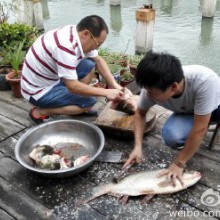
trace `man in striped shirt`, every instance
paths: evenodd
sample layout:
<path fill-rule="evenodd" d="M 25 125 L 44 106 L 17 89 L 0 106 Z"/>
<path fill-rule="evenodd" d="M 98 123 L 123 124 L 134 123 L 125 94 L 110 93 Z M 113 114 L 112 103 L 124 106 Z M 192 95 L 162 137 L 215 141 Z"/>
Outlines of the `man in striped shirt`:
<path fill-rule="evenodd" d="M 100 17 L 95 15 L 84 17 L 76 26 L 68 25 L 48 32 L 39 37 L 29 50 L 26 56 L 22 72 L 21 83 L 21 90 L 24 97 L 35 106 L 31 110 L 29 116 L 37 123 L 41 123 L 51 115 L 75 115 L 84 113 L 90 111 L 92 107 L 96 102 L 95 96 L 101 96 L 105 97 L 109 100 L 120 100 L 123 95 L 122 88 L 115 80 L 103 58 L 99 56 L 97 50 L 106 39 L 108 32 L 108 28 L 104 20 Z M 93 78 L 95 67 L 111 86 L 113 89 L 108 89 L 90 87 L 89 84 Z M 125 91 L 131 94 L 129 90 Z"/>

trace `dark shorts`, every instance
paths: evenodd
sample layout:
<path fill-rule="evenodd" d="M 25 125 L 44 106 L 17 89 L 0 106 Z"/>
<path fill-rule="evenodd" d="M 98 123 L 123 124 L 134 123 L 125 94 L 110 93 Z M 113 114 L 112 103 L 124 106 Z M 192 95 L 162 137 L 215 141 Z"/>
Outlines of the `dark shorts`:
<path fill-rule="evenodd" d="M 77 106 L 81 108 L 85 108 L 92 107 L 96 102 L 96 98 L 94 97 L 86 97 L 70 93 L 68 89 L 66 87 L 63 81 L 60 82 L 60 83 L 55 86 L 48 92 L 43 96 L 40 99 L 36 100 L 32 97 L 30 99 L 30 103 L 31 103 L 36 106 L 43 108 L 51 108 L 67 106 L 73 105 Z M 83 59 L 79 64 L 76 69 L 78 75 L 78 79 L 80 79 L 84 78 L 87 74 L 91 72 L 91 71 L 95 66 L 95 62 L 90 59 Z"/>

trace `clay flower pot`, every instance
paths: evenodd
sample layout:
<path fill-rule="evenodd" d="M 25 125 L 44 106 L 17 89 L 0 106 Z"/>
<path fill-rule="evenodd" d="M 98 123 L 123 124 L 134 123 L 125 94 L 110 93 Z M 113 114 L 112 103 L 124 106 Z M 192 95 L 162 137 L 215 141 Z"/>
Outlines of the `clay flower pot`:
<path fill-rule="evenodd" d="M 133 82 L 134 80 L 135 79 L 128 80 L 124 80 L 126 79 L 121 78 L 120 84 L 123 88 L 124 87 Z"/>
<path fill-rule="evenodd" d="M 130 69 L 122 69 L 120 72 L 120 85 L 124 87 L 134 81 L 134 76 L 131 72 Z"/>
<path fill-rule="evenodd" d="M 11 86 L 13 94 L 16 98 L 20 98 L 22 97 L 20 83 L 20 77 L 16 77 L 16 73 L 12 71 L 13 72 L 11 72 L 6 75 L 6 79 L 9 83 Z M 20 76 L 21 72 L 22 71 L 19 71 L 18 76 Z"/>
<path fill-rule="evenodd" d="M 134 76 L 136 75 L 137 68 L 135 68 L 137 67 L 130 64 L 129 66 L 131 74 Z"/>

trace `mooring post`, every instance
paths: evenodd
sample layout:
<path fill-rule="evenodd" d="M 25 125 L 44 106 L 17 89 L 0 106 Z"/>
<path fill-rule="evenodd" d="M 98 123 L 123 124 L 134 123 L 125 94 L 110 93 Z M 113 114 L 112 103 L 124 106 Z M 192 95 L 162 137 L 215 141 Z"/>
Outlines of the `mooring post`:
<path fill-rule="evenodd" d="M 37 29 L 42 30 L 44 29 L 43 19 L 42 6 L 40 0 L 23 0 L 21 5 L 19 9 L 18 10 L 18 21 L 25 24 L 32 25 L 36 26 Z"/>
<path fill-rule="evenodd" d="M 155 10 L 153 9 L 151 4 L 149 5 L 145 5 L 136 11 L 137 28 L 136 29 L 136 39 L 135 50 L 137 54 L 140 54 L 152 51 L 153 45 L 153 33 L 155 18 Z"/>
<path fill-rule="evenodd" d="M 110 6 L 110 18 L 112 31 L 113 30 L 116 32 L 114 33 L 119 33 L 121 31 L 122 27 L 121 9 L 121 6 L 120 5 L 116 6 Z"/>
<path fill-rule="evenodd" d="M 48 1 L 48 0 L 42 0 L 41 2 L 42 8 L 43 18 L 49 18 L 50 14 L 49 15 Z"/>
<path fill-rule="evenodd" d="M 121 0 L 110 0 L 110 5 L 117 6 L 117 5 L 121 5 Z"/>
<path fill-rule="evenodd" d="M 216 4 L 217 1 L 215 0 L 204 0 L 203 2 L 202 17 L 214 17 Z"/>

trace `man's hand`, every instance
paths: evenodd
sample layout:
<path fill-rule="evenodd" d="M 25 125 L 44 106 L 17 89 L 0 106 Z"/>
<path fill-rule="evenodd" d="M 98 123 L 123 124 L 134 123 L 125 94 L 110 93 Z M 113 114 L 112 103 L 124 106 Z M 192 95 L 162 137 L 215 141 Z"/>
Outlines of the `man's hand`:
<path fill-rule="evenodd" d="M 110 89 L 106 90 L 106 96 L 107 100 L 113 101 L 117 101 L 121 100 L 124 94 L 123 92 L 117 89 Z"/>
<path fill-rule="evenodd" d="M 184 185 L 182 176 L 183 174 L 183 168 L 181 168 L 174 163 L 173 163 L 168 167 L 170 168 L 165 169 L 158 174 L 157 176 L 158 178 L 162 176 L 163 176 L 167 175 L 166 176 L 167 179 L 171 179 L 173 181 L 173 185 L 175 188 L 176 184 L 176 181 L 179 180 L 183 187 Z"/>
<path fill-rule="evenodd" d="M 131 99 L 133 96 L 132 92 L 128 89 L 128 88 L 124 87 L 123 90 L 125 94 L 127 94 Z"/>
<path fill-rule="evenodd" d="M 134 162 L 139 163 L 142 161 L 143 157 L 142 151 L 141 147 L 138 147 L 134 148 L 134 149 L 129 156 L 129 157 L 123 166 L 123 169 L 127 169 L 127 167 L 131 164 L 136 163 Z"/>

